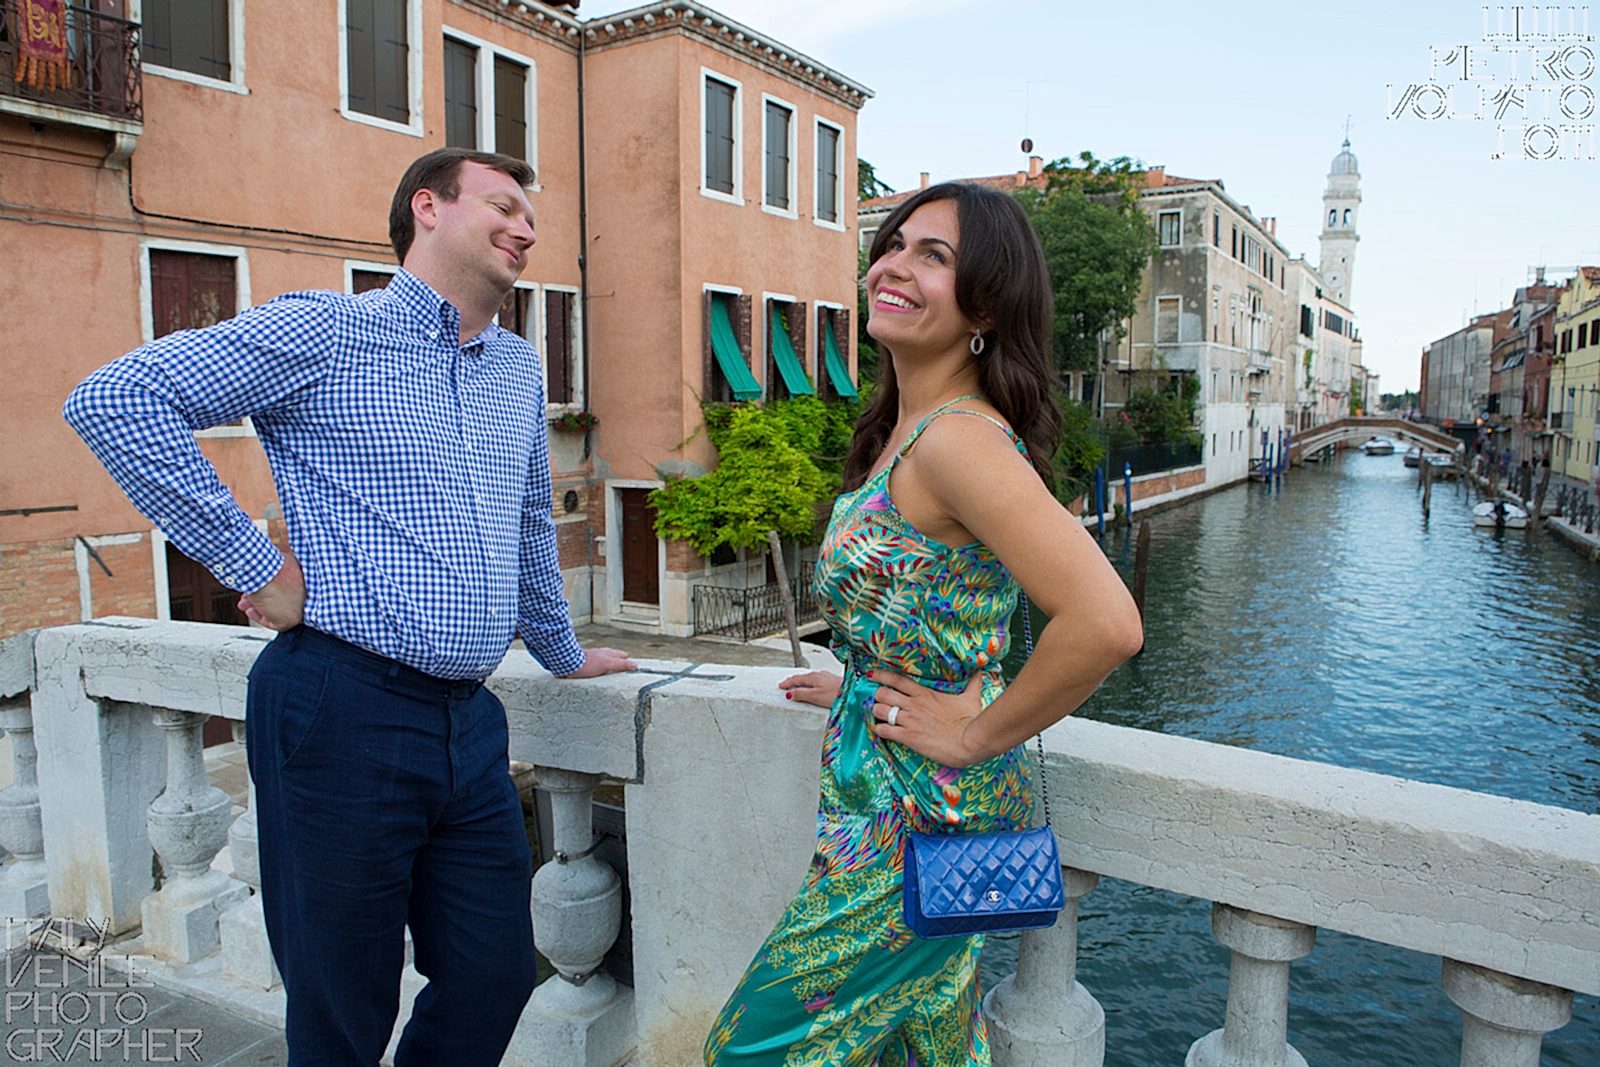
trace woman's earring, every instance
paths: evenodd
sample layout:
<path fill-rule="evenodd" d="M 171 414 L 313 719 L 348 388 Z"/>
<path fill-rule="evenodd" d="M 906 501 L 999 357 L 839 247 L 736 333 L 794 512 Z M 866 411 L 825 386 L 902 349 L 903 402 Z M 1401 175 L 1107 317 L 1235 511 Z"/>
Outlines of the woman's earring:
<path fill-rule="evenodd" d="M 969 349 L 974 357 L 978 356 L 982 354 L 985 348 L 985 341 L 982 335 L 981 331 L 975 331 L 969 345 Z"/>

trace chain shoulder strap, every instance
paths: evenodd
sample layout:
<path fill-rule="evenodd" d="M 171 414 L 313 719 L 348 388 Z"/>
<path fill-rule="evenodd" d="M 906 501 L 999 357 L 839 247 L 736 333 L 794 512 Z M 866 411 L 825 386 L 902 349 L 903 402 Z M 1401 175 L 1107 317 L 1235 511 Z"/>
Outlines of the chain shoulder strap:
<path fill-rule="evenodd" d="M 1038 772 L 1036 780 L 1043 804 L 1045 816 L 1045 826 L 1052 826 L 1051 815 L 1045 771 L 1045 754 L 1041 732 L 1036 737 Z M 1031 659 L 1034 645 L 1031 624 L 1031 605 L 1025 593 L 1019 593 L 1023 622 L 1026 658 Z"/>

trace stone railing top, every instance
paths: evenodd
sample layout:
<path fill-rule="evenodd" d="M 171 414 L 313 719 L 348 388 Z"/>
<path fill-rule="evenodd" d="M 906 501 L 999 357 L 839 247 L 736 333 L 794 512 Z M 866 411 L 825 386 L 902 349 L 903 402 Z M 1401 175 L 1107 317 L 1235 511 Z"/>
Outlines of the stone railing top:
<path fill-rule="evenodd" d="M 1070 717 L 1046 732 L 1050 794 L 1065 861 L 1073 867 L 1491 968 L 1496 971 L 1594 995 L 1600 988 L 1600 816 Z M 763 791 L 788 790 L 798 818 L 810 820 L 793 796 L 815 794 L 814 741 L 785 741 L 806 758 L 766 759 L 781 733 L 821 721 L 821 712 L 796 718 L 774 686 L 789 670 L 641 661 L 640 672 L 576 682 L 553 679 L 522 652 L 513 652 L 490 682 L 509 710 L 512 756 L 534 764 L 648 783 L 674 769 L 647 765 L 651 730 L 709 721 L 732 759 L 759 762 Z M 40 683 L 70 677 L 99 700 L 241 717 L 248 668 L 270 635 L 264 631 L 133 619 L 112 619 L 40 631 L 35 648 Z M 711 817 L 705 812 L 678 812 L 676 818 Z"/>
<path fill-rule="evenodd" d="M 1600 994 L 1600 816 L 1330 765 L 1069 718 L 1045 733 L 1054 817 L 1065 863 L 1106 875 L 1463 961 L 1571 990 Z"/>
<path fill-rule="evenodd" d="M 27 694 L 34 687 L 34 644 L 37 631 L 29 630 L 0 640 L 0 701 Z"/>

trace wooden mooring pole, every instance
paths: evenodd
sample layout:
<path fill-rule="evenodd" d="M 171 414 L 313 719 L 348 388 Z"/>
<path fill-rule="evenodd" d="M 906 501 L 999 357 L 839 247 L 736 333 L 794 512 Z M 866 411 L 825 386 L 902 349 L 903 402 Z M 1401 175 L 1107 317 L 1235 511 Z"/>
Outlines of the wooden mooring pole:
<path fill-rule="evenodd" d="M 1151 541 L 1151 530 L 1149 520 L 1143 520 L 1139 525 L 1136 542 L 1133 584 L 1132 594 L 1142 620 L 1145 616 L 1145 600 Z"/>

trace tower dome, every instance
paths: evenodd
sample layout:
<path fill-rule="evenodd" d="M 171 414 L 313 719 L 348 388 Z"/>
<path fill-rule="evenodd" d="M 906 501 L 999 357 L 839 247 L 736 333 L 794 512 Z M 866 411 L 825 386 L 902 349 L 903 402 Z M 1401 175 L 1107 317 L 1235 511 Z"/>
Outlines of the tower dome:
<path fill-rule="evenodd" d="M 1331 164 L 1329 174 L 1334 175 L 1349 174 L 1358 176 L 1359 172 L 1356 156 L 1350 151 L 1350 143 L 1347 138 L 1343 143 L 1341 152 L 1335 156 Z"/>

